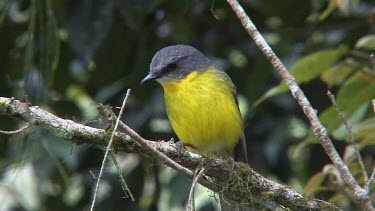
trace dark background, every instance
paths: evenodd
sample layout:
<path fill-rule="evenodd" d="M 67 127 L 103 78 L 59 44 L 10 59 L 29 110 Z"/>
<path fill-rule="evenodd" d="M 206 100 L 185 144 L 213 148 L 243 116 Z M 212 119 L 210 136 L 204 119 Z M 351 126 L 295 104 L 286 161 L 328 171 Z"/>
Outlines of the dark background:
<path fill-rule="evenodd" d="M 106 127 L 101 123 L 95 107 L 99 103 L 120 106 L 128 88 L 132 90 L 123 119 L 132 128 L 147 139 L 156 140 L 174 137 L 165 113 L 161 86 L 155 82 L 140 87 L 140 81 L 148 72 L 152 56 L 162 47 L 177 44 L 187 44 L 196 47 L 209 57 L 216 65 L 227 71 L 237 87 L 244 122 L 251 167 L 275 181 L 287 184 L 299 191 L 313 195 L 347 209 L 355 209 L 334 180 L 333 171 L 322 171 L 330 162 L 321 147 L 312 137 L 308 122 L 299 106 L 288 92 L 270 98 L 255 107 L 254 102 L 281 81 L 279 76 L 252 41 L 227 3 L 222 1 L 110 0 L 86 0 L 44 1 L 0 0 L 0 96 L 11 97 L 27 101 L 59 116 L 95 127 Z M 304 76 L 303 70 L 311 65 L 320 71 L 316 76 L 304 81 L 302 88 L 319 114 L 332 105 L 326 95 L 328 87 L 336 94 L 354 74 L 361 74 L 358 80 L 365 81 L 366 85 L 374 85 L 374 76 L 361 69 L 372 70 L 368 57 L 375 48 L 375 38 L 371 37 L 375 31 L 375 2 L 371 0 L 350 0 L 347 8 L 345 4 L 334 5 L 334 0 L 287 1 L 255 0 L 240 2 L 275 52 L 288 68 L 300 60 L 302 68 L 296 68 L 297 79 Z M 80 210 L 89 208 L 96 181 L 90 172 L 98 175 L 104 153 L 102 149 L 87 145 L 73 145 L 39 128 L 33 127 L 20 134 L 12 136 L 0 134 L 0 209 L 23 210 Z M 142 155 L 118 153 L 117 157 L 122 167 L 125 178 L 136 201 L 132 202 L 121 189 L 117 173 L 113 165 L 108 165 L 99 192 L 97 210 L 158 210 L 182 209 L 186 203 L 191 181 L 169 169 Z M 360 95 L 361 87 L 343 99 L 342 106 L 346 108 L 351 103 L 356 106 L 348 111 L 354 125 L 373 118 L 369 99 L 375 98 L 375 88 Z M 218 209 L 212 193 L 202 188 L 197 191 L 196 201 L 198 210 Z M 367 137 L 369 141 L 361 146 L 366 162 L 370 168 L 374 158 L 374 139 L 369 138 L 374 133 L 358 133 L 359 142 Z M 344 53 L 325 66 L 321 64 L 327 54 L 318 55 L 311 63 L 300 59 L 304 56 L 345 47 Z M 348 139 L 346 135 L 337 135 L 338 124 L 330 133 L 339 152 L 344 153 Z M 25 124 L 8 118 L 0 117 L 0 130 L 15 130 Z M 358 172 L 358 166 L 348 159 L 354 172 Z M 346 75 L 341 73 L 343 68 L 351 68 Z M 358 103 L 349 101 L 355 97 L 360 98 Z M 360 45 L 359 40 L 366 37 L 365 44 Z M 352 69 L 350 61 L 358 65 Z M 329 78 L 335 78 L 334 83 L 329 83 Z M 329 117 L 324 123 L 331 125 Z M 372 129 L 375 125 L 364 124 Z"/>

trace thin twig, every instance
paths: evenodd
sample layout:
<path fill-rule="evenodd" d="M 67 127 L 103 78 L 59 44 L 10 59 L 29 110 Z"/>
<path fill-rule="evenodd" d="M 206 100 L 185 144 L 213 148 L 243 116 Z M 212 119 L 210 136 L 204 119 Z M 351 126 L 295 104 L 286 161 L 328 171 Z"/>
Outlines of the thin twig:
<path fill-rule="evenodd" d="M 193 211 L 195 211 L 195 204 L 194 193 L 195 187 L 200 177 L 202 176 L 205 169 L 204 167 L 200 167 L 195 171 L 193 179 L 192 184 L 189 195 L 187 206 L 186 210 Z"/>
<path fill-rule="evenodd" d="M 97 179 L 98 178 L 91 170 L 89 171 L 94 179 Z"/>
<path fill-rule="evenodd" d="M 102 164 L 99 175 L 97 181 L 96 185 L 92 202 L 91 206 L 90 211 L 93 211 L 95 206 L 96 200 L 97 195 L 99 186 L 100 185 L 100 181 L 104 173 L 104 170 L 108 156 L 109 152 L 111 151 L 111 147 L 113 142 L 116 131 L 120 121 L 120 119 L 124 111 L 126 103 L 131 91 L 132 90 L 128 89 L 125 97 L 115 125 L 109 142 L 103 159 Z"/>
<path fill-rule="evenodd" d="M 13 135 L 21 132 L 25 130 L 30 127 L 30 125 L 28 122 L 25 126 L 17 130 L 11 131 L 6 131 L 0 130 L 0 133 L 9 135 Z"/>
<path fill-rule="evenodd" d="M 370 56 L 370 58 L 372 66 L 373 71 L 375 74 L 375 54 L 373 53 L 371 53 Z"/>
<path fill-rule="evenodd" d="M 370 193 L 370 187 L 375 178 L 375 162 L 373 166 L 372 172 L 368 180 L 367 179 L 366 188 L 368 193 Z"/>
<path fill-rule="evenodd" d="M 349 53 L 348 51 L 349 55 L 350 55 L 357 58 L 365 60 L 368 60 L 369 58 L 368 54 L 367 54 L 363 52 L 358 50 L 352 50 L 354 49 L 350 50 L 349 49 Z"/>
<path fill-rule="evenodd" d="M 173 166 L 173 168 L 184 174 L 189 176 L 191 179 L 193 176 L 193 172 L 187 168 L 184 167 L 178 164 L 178 163 L 171 159 L 167 156 L 159 151 L 153 146 L 149 145 L 145 139 L 144 139 L 137 133 L 120 120 L 119 124 L 124 130 L 126 134 L 130 136 L 133 140 L 149 151 L 149 152 L 163 161 L 163 163 L 169 166 Z"/>
<path fill-rule="evenodd" d="M 295 78 L 289 72 L 259 32 L 256 27 L 237 0 L 227 0 L 235 13 L 240 20 L 242 25 L 255 42 L 258 47 L 273 66 L 279 73 L 285 81 L 293 96 L 297 101 L 303 110 L 311 125 L 314 130 L 315 135 L 331 160 L 339 171 L 345 183 L 350 189 L 356 201 L 358 201 L 365 210 L 374 210 L 374 208 L 366 191 L 367 190 L 362 189 L 349 170 L 348 166 L 343 161 L 336 150 L 331 140 L 328 135 L 327 130 L 320 121 L 314 108 L 313 108 L 301 89 L 296 82 Z"/>
<path fill-rule="evenodd" d="M 210 10 L 213 16 L 216 20 L 220 20 L 220 19 L 216 14 L 214 10 L 215 0 L 212 0 L 212 4 Z"/>
<path fill-rule="evenodd" d="M 337 112 L 345 126 L 351 140 L 352 144 L 355 149 L 358 161 L 360 165 L 365 183 L 366 184 L 368 180 L 368 176 L 367 173 L 362 157 L 360 153 L 355 139 L 350 126 L 349 125 L 347 121 L 347 119 L 343 112 L 340 108 L 335 100 L 335 97 L 328 89 L 327 94 L 327 95 L 331 101 L 332 104 L 335 108 Z"/>
<path fill-rule="evenodd" d="M 129 195 L 133 202 L 135 201 L 134 197 L 129 188 L 122 174 L 121 168 L 120 167 L 117 161 L 114 153 L 112 152 L 111 151 L 110 155 L 113 162 L 114 163 L 117 170 L 118 174 L 120 178 L 121 186 L 123 190 L 125 195 L 128 193 L 129 193 Z"/>

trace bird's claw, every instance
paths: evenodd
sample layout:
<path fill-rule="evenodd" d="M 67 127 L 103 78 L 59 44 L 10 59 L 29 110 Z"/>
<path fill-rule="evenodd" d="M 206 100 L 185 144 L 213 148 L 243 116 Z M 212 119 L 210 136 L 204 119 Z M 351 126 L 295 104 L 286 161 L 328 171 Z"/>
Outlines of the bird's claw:
<path fill-rule="evenodd" d="M 234 161 L 235 160 L 231 157 L 229 157 L 227 161 L 229 169 L 231 170 L 229 171 L 233 171 L 234 169 L 238 169 L 240 166 L 238 162 Z"/>
<path fill-rule="evenodd" d="M 177 142 L 176 143 L 176 148 L 178 156 L 180 156 L 184 154 L 185 150 L 184 146 L 185 147 L 183 142 L 179 141 Z"/>

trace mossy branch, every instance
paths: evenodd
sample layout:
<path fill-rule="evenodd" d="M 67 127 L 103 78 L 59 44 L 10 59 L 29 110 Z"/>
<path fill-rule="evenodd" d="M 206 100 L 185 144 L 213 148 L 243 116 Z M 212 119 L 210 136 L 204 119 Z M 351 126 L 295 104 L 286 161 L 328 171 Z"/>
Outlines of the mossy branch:
<path fill-rule="evenodd" d="M 226 161 L 212 157 L 207 157 L 199 155 L 186 151 L 183 155 L 179 155 L 173 142 L 158 141 L 158 142 L 146 140 L 141 137 L 132 130 L 126 130 L 128 134 L 117 132 L 112 146 L 113 151 L 117 152 L 121 151 L 131 153 L 138 153 L 158 160 L 175 170 L 191 178 L 194 176 L 188 172 L 192 172 L 199 166 L 204 166 L 205 170 L 203 176 L 200 178 L 199 183 L 219 194 L 223 194 L 226 198 L 242 204 L 257 208 L 267 208 L 281 210 L 285 209 L 298 210 L 339 210 L 338 208 L 327 202 L 303 195 L 293 189 L 269 180 L 253 170 L 247 165 L 242 163 L 235 170 L 231 171 Z M 75 144 L 88 144 L 102 147 L 106 147 L 112 133 L 104 130 L 83 125 L 67 119 L 60 118 L 36 106 L 32 106 L 26 103 L 10 98 L 0 97 L 0 115 L 14 118 L 27 123 L 34 127 L 44 128 L 53 134 Z M 144 147 L 130 137 L 138 137 L 150 147 L 165 155 L 174 162 L 167 162 Z"/>

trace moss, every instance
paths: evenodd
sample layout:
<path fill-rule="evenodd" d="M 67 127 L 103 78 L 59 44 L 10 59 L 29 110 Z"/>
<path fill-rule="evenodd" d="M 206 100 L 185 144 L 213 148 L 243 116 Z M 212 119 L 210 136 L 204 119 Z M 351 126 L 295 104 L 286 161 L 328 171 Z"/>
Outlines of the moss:
<path fill-rule="evenodd" d="M 303 197 L 302 195 L 288 196 L 293 190 L 287 187 L 277 186 L 280 188 L 271 189 L 270 184 L 260 182 L 265 179 L 260 175 L 255 172 L 246 164 L 239 163 L 241 167 L 230 171 L 228 163 L 224 162 L 218 162 L 215 159 L 208 157 L 205 164 L 206 170 L 206 175 L 211 176 L 216 179 L 213 182 L 223 187 L 222 190 L 218 191 L 219 196 L 225 195 L 225 193 L 233 193 L 229 196 L 234 198 L 224 200 L 230 203 L 233 201 L 240 202 L 239 205 L 242 206 L 252 207 L 258 209 L 270 209 L 270 205 L 274 204 L 279 207 L 283 205 L 287 205 L 287 207 L 282 207 L 283 210 L 321 210 L 321 209 L 315 199 L 308 197 Z M 312 202 L 316 202 L 317 207 L 314 209 Z M 331 210 L 332 206 L 327 205 Z"/>
<path fill-rule="evenodd" d="M 13 105 L 8 102 L 0 102 L 0 112 L 3 113 L 8 114 L 12 114 L 14 115 L 16 113 L 14 109 Z"/>

